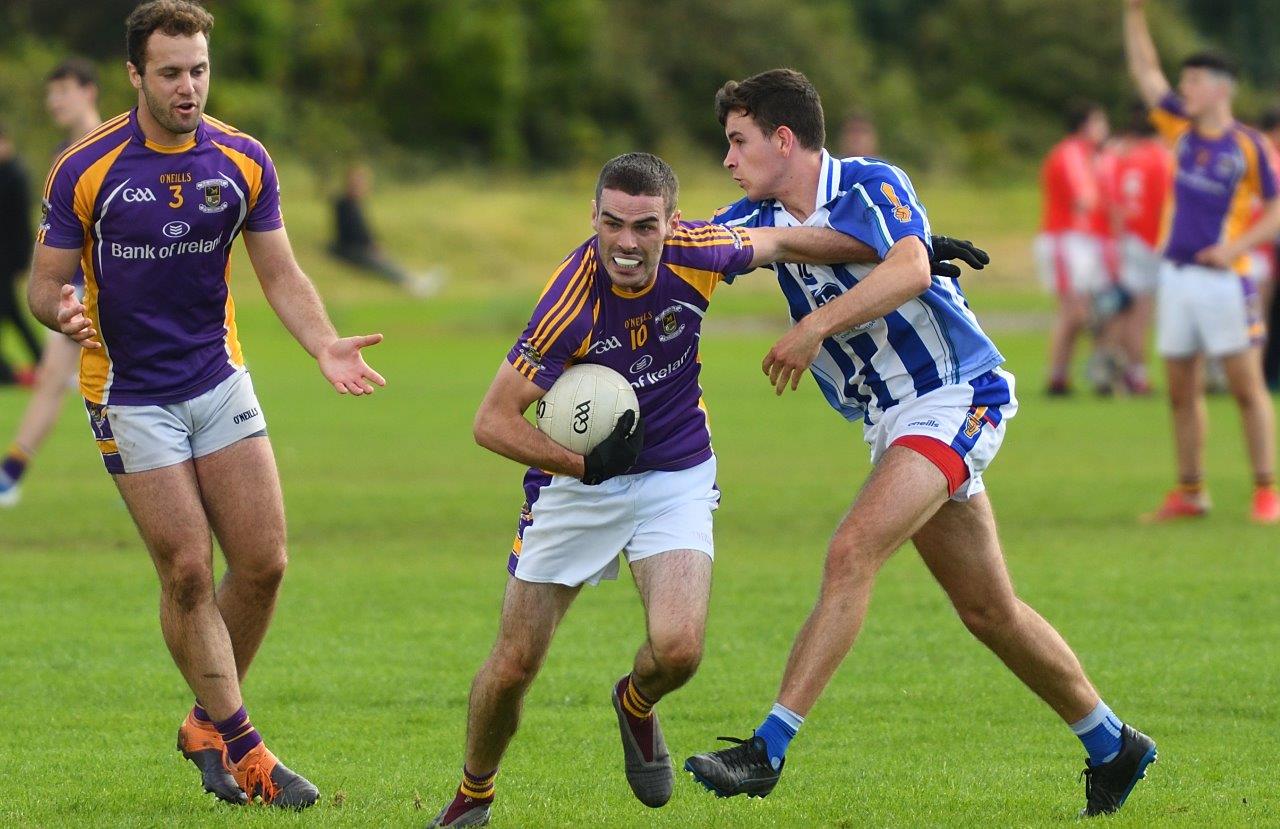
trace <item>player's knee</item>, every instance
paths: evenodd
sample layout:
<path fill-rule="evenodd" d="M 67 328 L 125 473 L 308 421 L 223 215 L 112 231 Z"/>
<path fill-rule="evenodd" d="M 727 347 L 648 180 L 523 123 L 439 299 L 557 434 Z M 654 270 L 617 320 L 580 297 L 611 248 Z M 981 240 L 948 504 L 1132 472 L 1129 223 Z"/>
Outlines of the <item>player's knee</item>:
<path fill-rule="evenodd" d="M 824 568 L 823 589 L 824 594 L 830 591 L 843 592 L 852 586 L 868 583 L 874 579 L 877 567 L 874 563 L 874 557 L 864 548 L 853 540 L 848 538 L 835 538 L 829 544 Z"/>
<path fill-rule="evenodd" d="M 178 561 L 170 566 L 164 576 L 162 585 L 166 598 L 171 605 L 183 613 L 190 613 L 204 602 L 212 599 L 213 593 L 212 571 L 207 563 L 197 559 Z"/>
<path fill-rule="evenodd" d="M 506 649 L 493 653 L 489 667 L 492 680 L 503 690 L 511 690 L 522 689 L 532 683 L 540 667 L 541 659 L 535 654 L 523 649 Z"/>
<path fill-rule="evenodd" d="M 288 559 L 283 542 L 266 554 L 259 557 L 250 565 L 240 564 L 233 569 L 233 576 L 263 593 L 273 593 L 277 591 L 284 577 Z"/>
<path fill-rule="evenodd" d="M 703 651 L 701 638 L 692 632 L 662 637 L 655 641 L 650 640 L 655 660 L 662 671 L 669 679 L 681 683 L 689 680 L 696 672 L 702 659 Z"/>

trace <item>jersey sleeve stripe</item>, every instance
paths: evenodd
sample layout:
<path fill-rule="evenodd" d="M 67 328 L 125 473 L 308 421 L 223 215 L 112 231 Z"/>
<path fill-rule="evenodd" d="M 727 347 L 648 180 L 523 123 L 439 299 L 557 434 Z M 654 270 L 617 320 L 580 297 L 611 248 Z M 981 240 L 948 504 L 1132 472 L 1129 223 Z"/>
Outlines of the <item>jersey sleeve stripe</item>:
<path fill-rule="evenodd" d="M 247 155 L 213 140 L 212 144 L 231 160 L 244 177 L 249 186 L 249 200 L 246 211 L 251 212 L 257 204 L 262 189 L 263 171 L 262 165 Z"/>
<path fill-rule="evenodd" d="M 547 339 L 545 346 L 536 346 L 541 350 L 548 349 L 559 340 L 569 326 L 577 317 L 585 306 L 590 292 L 584 290 L 576 304 L 569 313 L 564 316 L 563 320 Z"/>
<path fill-rule="evenodd" d="M 530 343 L 540 350 L 544 350 L 546 345 L 554 341 L 554 337 L 547 339 L 547 332 L 559 325 L 567 310 L 576 303 L 580 306 L 579 299 L 587 294 L 589 286 L 588 269 L 589 253 L 582 260 L 563 293 L 539 323 L 529 338 Z"/>
<path fill-rule="evenodd" d="M 43 197 L 46 200 L 50 198 L 54 180 L 64 164 L 70 157 L 96 140 L 128 124 L 128 115 L 127 113 L 105 123 L 79 141 L 68 147 L 56 160 L 46 180 Z"/>
<path fill-rule="evenodd" d="M 891 247 L 894 243 L 886 222 L 882 212 L 875 203 L 861 183 L 855 183 L 853 187 L 859 194 L 866 205 L 874 214 L 877 220 L 877 227 L 881 232 L 886 248 Z"/>

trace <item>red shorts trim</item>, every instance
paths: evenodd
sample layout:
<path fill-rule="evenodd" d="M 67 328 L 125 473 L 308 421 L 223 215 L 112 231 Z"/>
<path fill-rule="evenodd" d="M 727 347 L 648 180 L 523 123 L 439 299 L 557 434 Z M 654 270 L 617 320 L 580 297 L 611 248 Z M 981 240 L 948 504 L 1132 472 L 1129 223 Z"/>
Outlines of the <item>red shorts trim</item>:
<path fill-rule="evenodd" d="M 935 465 L 942 473 L 946 479 L 948 487 L 948 496 L 954 495 L 969 477 L 969 471 L 962 456 L 953 448 L 939 439 L 923 435 L 905 435 L 893 441 L 891 446 L 902 446 L 918 453 Z"/>

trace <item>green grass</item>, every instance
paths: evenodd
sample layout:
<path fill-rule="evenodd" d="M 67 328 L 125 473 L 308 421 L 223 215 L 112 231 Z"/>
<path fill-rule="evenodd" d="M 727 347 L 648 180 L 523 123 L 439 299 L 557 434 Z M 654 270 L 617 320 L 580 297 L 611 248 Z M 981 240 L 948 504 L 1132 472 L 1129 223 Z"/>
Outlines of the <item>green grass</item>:
<path fill-rule="evenodd" d="M 390 187 L 377 212 L 390 242 L 417 266 L 443 260 L 454 276 L 444 298 L 412 303 L 321 260 L 323 208 L 300 197 L 285 201 L 297 245 L 344 331 L 382 330 L 389 339 L 368 355 L 390 384 L 371 400 L 337 398 L 271 316 L 240 263 L 241 332 L 281 466 L 290 525 L 291 563 L 276 621 L 245 688 L 251 712 L 277 753 L 320 785 L 326 799 L 305 815 L 223 807 L 198 791 L 194 769 L 173 750 L 173 736 L 190 698 L 159 637 L 155 574 L 98 459 L 75 400 L 33 467 L 21 508 L 0 513 L 0 814 L 3 826 L 422 825 L 451 793 L 460 767 L 467 688 L 494 635 L 509 545 L 521 499 L 518 467 L 474 446 L 469 425 L 475 406 L 550 267 L 586 233 L 585 184 L 565 179 L 489 190 L 492 182 L 447 180 L 420 188 Z M 1248 481 L 1234 413 L 1226 400 L 1212 400 L 1208 477 L 1219 509 L 1203 523 L 1141 528 L 1133 517 L 1154 504 L 1172 474 L 1167 416 L 1160 400 L 1043 400 L 1041 332 L 1011 330 L 996 336 L 1020 382 L 1023 406 L 987 479 L 1019 593 L 1065 633 L 1112 707 L 1159 740 L 1162 757 L 1113 826 L 1280 825 L 1274 758 L 1280 748 L 1280 583 L 1275 532 L 1245 523 Z M 965 632 L 909 547 L 885 567 L 862 638 L 795 742 L 783 783 L 767 801 L 715 800 L 683 776 L 668 807 L 650 812 L 626 789 L 607 688 L 626 670 L 642 629 L 639 603 L 627 580 L 584 591 L 559 634 L 499 780 L 494 826 L 1066 826 L 1082 803 L 1081 748 L 1062 724 Z M 860 433 L 829 412 L 812 384 L 778 401 L 757 369 L 784 313 L 767 277 L 717 295 L 704 345 L 704 385 L 712 412 L 725 502 L 717 515 L 718 557 L 706 657 L 697 678 L 661 706 L 670 748 L 678 759 L 755 726 L 772 700 L 786 652 L 815 595 L 826 538 L 868 470 Z M 977 309 L 1041 313 L 1045 306 L 1012 265 L 973 289 Z M 1026 243 L 1024 196 L 974 195 L 1019 206 L 1006 222 L 980 209 L 966 214 L 1010 248 Z M 942 187 L 934 224 L 963 225 L 963 192 Z M 727 201 L 719 179 L 686 185 L 686 204 Z M 25 396 L 0 391 L 0 437 L 12 432 Z M 419 226 L 424 204 L 441 203 L 443 231 Z"/>

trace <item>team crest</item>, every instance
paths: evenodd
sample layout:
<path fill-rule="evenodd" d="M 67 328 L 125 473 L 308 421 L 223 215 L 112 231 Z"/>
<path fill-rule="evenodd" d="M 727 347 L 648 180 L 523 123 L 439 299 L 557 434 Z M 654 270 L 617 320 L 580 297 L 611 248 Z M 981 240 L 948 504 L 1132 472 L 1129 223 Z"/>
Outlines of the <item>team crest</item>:
<path fill-rule="evenodd" d="M 530 364 L 539 369 L 543 367 L 543 356 L 539 350 L 527 341 L 520 345 L 519 350 L 520 355 Z"/>
<path fill-rule="evenodd" d="M 892 185 L 885 181 L 881 186 L 881 191 L 893 206 L 893 214 L 896 219 L 902 223 L 907 223 L 911 221 L 913 215 L 911 208 L 903 203 Z"/>
<path fill-rule="evenodd" d="M 107 441 L 113 439 L 113 433 L 107 417 L 107 409 L 105 405 L 93 403 L 86 401 L 86 407 L 88 412 L 91 429 L 96 441 Z"/>
<path fill-rule="evenodd" d="M 981 430 L 987 410 L 986 406 L 980 406 L 972 409 L 967 418 L 964 432 L 966 436 L 971 438 L 976 436 Z"/>
<path fill-rule="evenodd" d="M 197 183 L 196 188 L 203 192 L 203 201 L 198 206 L 201 211 L 209 214 L 222 212 L 228 208 L 229 204 L 224 198 L 224 188 L 230 188 L 230 182 L 221 178 L 205 180 Z"/>
<path fill-rule="evenodd" d="M 659 314 L 656 320 L 659 332 L 659 338 L 660 342 L 666 342 L 679 336 L 683 332 L 685 325 L 679 321 L 679 314 L 682 309 L 681 305 L 672 305 Z"/>

